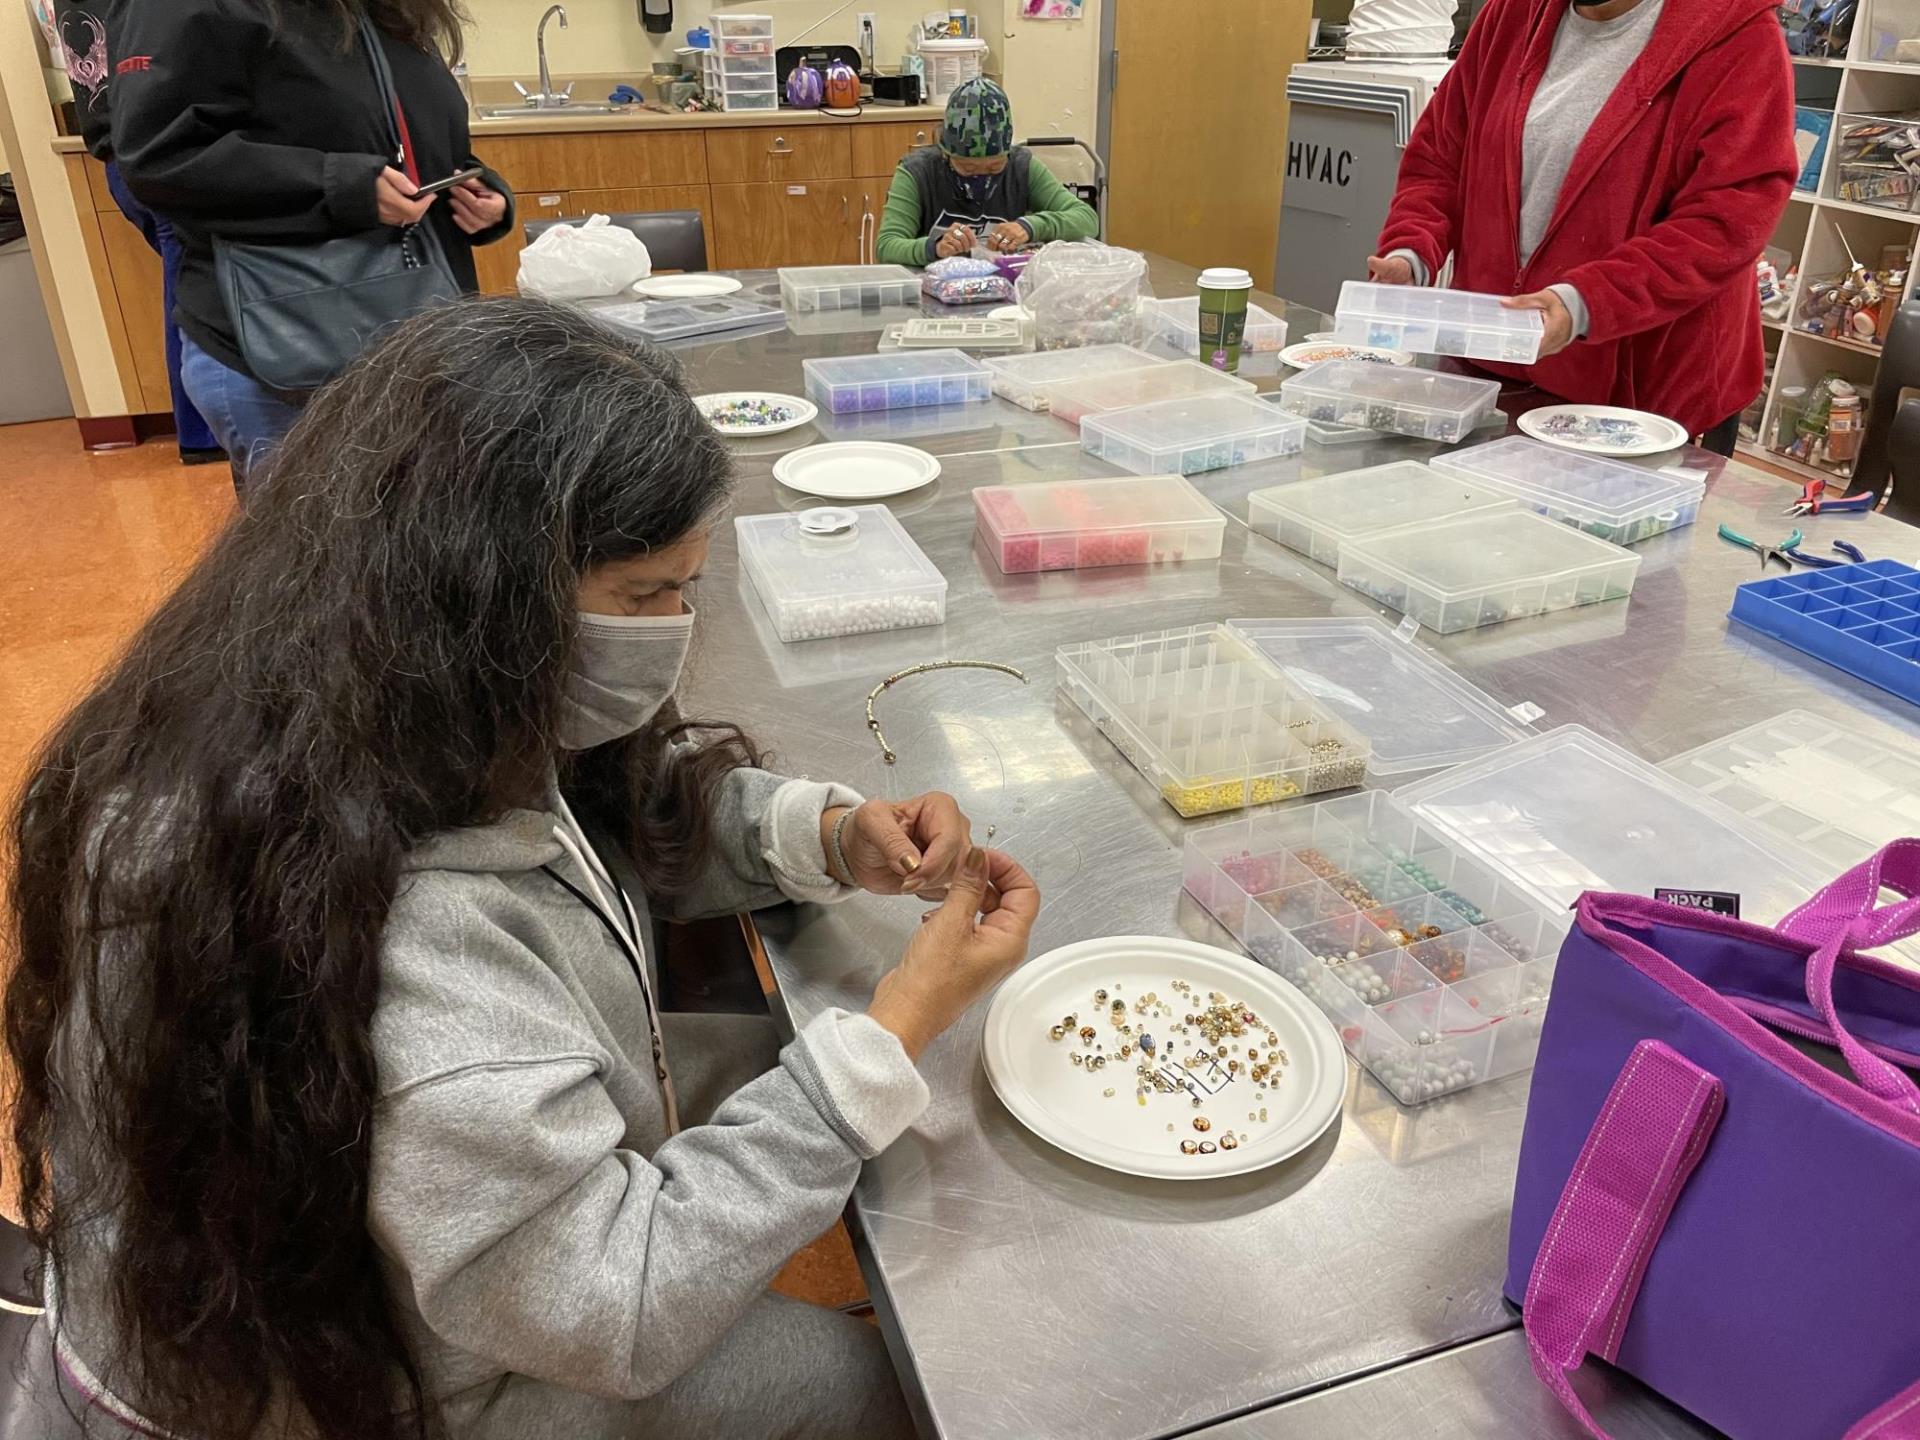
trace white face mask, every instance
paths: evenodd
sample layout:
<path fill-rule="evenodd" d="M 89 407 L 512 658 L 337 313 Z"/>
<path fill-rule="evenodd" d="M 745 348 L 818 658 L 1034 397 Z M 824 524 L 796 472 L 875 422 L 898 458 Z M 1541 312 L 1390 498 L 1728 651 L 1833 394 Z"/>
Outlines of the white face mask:
<path fill-rule="evenodd" d="M 565 679 L 558 739 L 566 750 L 586 750 L 632 733 L 644 726 L 674 692 L 689 646 L 694 615 L 689 607 L 684 614 L 670 617 L 621 617 L 581 612 L 574 654 Z"/>

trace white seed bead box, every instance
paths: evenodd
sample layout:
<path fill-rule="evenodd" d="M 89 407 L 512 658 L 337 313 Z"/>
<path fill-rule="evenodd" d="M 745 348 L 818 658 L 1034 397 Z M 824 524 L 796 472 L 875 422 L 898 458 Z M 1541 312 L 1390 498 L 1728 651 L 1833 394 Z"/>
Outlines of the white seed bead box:
<path fill-rule="evenodd" d="M 798 512 L 736 517 L 734 524 L 743 565 L 781 640 L 786 643 L 944 623 L 947 581 L 883 504 L 848 507 L 821 507 Z"/>

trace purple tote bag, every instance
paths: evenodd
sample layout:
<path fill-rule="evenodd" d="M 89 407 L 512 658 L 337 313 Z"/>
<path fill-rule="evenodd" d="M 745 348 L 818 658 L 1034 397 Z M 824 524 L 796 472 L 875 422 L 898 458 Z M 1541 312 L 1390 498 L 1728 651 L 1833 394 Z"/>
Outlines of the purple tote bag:
<path fill-rule="evenodd" d="M 1591 1354 L 1613 1363 L 1737 1440 L 1920 1440 L 1920 1089 L 1904 1070 L 1920 1067 L 1920 974 L 1858 953 L 1920 931 L 1920 839 L 1896 841 L 1770 929 L 1635 896 L 1585 894 L 1559 960 L 1525 1120 L 1510 1235 L 1507 1295 L 1523 1305 L 1533 1368 L 1593 1436 L 1603 1436 L 1566 1379 Z M 1828 1069 L 1780 1032 L 1838 1049 L 1845 1065 Z"/>

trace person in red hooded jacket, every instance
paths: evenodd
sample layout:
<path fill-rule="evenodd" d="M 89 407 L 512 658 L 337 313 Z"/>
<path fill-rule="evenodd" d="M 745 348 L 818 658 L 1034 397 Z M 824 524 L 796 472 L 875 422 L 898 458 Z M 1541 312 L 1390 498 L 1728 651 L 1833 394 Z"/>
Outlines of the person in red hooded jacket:
<path fill-rule="evenodd" d="M 1721 453 L 1731 453 L 1738 414 L 1762 388 L 1764 360 L 1753 265 L 1780 220 L 1799 168 L 1793 141 L 1793 76 L 1772 0 L 1613 0 L 1573 5 L 1564 0 L 1490 0 L 1411 137 L 1369 275 L 1391 283 L 1430 283 L 1451 253 L 1458 288 L 1511 296 L 1508 305 L 1541 311 L 1546 328 L 1540 358 L 1533 366 L 1487 366 L 1566 400 L 1634 407 L 1671 417 Z"/>

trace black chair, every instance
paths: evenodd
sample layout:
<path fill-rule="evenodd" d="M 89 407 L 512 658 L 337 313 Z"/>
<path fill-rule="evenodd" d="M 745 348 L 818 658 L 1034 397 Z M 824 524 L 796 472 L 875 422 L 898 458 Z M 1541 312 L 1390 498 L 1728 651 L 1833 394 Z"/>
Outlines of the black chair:
<path fill-rule="evenodd" d="M 1903 390 L 1920 391 L 1920 294 L 1899 306 L 1884 343 L 1872 393 L 1860 461 L 1853 476 L 1853 488 L 1889 492 L 1885 508 L 1887 514 L 1911 523 L 1920 522 L 1920 398 L 1910 398 L 1903 406 L 1899 398 Z"/>
<path fill-rule="evenodd" d="M 632 212 L 609 215 L 610 223 L 632 232 L 646 245 L 655 271 L 702 272 L 708 270 L 703 219 L 699 211 Z M 523 226 L 525 240 L 530 244 L 548 230 L 558 225 L 582 225 L 584 219 L 531 220 Z"/>

